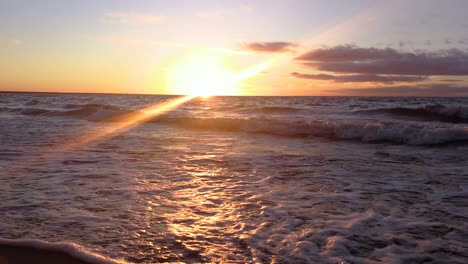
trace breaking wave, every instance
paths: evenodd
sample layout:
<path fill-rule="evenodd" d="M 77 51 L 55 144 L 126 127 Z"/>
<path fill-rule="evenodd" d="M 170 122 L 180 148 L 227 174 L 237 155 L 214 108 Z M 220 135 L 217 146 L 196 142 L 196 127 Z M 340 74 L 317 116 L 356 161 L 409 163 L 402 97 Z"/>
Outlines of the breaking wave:
<path fill-rule="evenodd" d="M 192 116 L 174 116 L 170 114 L 157 117 L 147 122 L 171 124 L 191 129 L 222 131 L 232 131 L 263 134 L 288 137 L 316 137 L 347 140 L 358 140 L 364 142 L 387 142 L 412 145 L 434 145 L 458 142 L 468 142 L 468 128 L 462 125 L 440 125 L 429 123 L 401 122 L 397 121 L 387 122 L 379 122 L 328 120 L 294 121 L 283 119 L 262 118 L 258 117 L 242 118 L 215 117 L 203 118 Z M 20 108 L 0 108 L 0 111 L 19 113 L 25 115 L 56 116 L 76 118 L 94 121 L 117 121 L 119 117 L 127 114 L 136 113 L 136 111 L 109 105 L 93 104 L 85 104 L 83 105 L 67 105 L 59 110 L 30 107 Z M 468 120 L 466 109 L 462 107 L 450 108 L 438 106 L 414 109 L 406 108 L 395 108 L 368 110 L 369 113 L 377 113 L 381 112 L 394 114 L 417 115 L 444 117 L 451 120 Z M 290 111 L 287 109 L 279 109 L 275 107 L 266 111 Z"/>
<path fill-rule="evenodd" d="M 271 106 L 267 107 L 263 107 L 251 109 L 248 110 L 248 112 L 259 113 L 292 113 L 301 111 L 303 109 L 291 107 L 282 107 L 274 106 Z"/>
<path fill-rule="evenodd" d="M 41 240 L 35 239 L 6 239 L 0 238 L 0 245 L 5 246 L 21 247 L 22 248 L 42 251 L 47 254 L 49 252 L 54 252 L 63 253 L 73 258 L 87 263 L 100 264 L 123 264 L 127 262 L 120 260 L 114 260 L 91 252 L 79 245 L 72 243 L 66 242 L 56 243 L 52 243 Z"/>
<path fill-rule="evenodd" d="M 454 123 L 464 123 L 468 122 L 468 106 L 446 106 L 438 104 L 436 105 L 428 105 L 423 107 L 417 108 L 400 107 L 386 108 L 381 108 L 369 110 L 362 110 L 356 111 L 353 113 L 376 114 L 384 114 L 396 116 L 401 116 L 413 118 L 417 118 L 421 120 L 432 121 L 438 121 Z"/>
<path fill-rule="evenodd" d="M 126 114 L 134 113 L 136 111 L 117 107 L 117 106 L 98 104 L 85 104 L 81 105 L 77 104 L 68 104 L 63 107 L 63 109 L 51 109 L 32 107 L 6 107 L 0 108 L 0 112 L 5 112 L 16 113 L 26 115 L 48 116 L 52 116 L 73 117 L 80 118 L 92 121 L 104 121 L 119 117 Z"/>
<path fill-rule="evenodd" d="M 305 122 L 291 122 L 260 118 L 247 118 L 243 119 L 231 118 L 191 118 L 176 118 L 164 120 L 167 122 L 194 129 L 200 129 L 226 131 L 238 131 L 252 133 L 257 133 L 290 137 L 318 137 L 336 139 L 359 140 L 365 142 L 388 142 L 401 144 L 418 145 L 432 145 L 445 144 L 457 142 L 468 142 L 468 129 L 464 127 L 440 127 L 428 125 L 400 123 L 392 123 L 374 122 L 370 123 L 362 122 L 330 121 L 324 121 L 320 120 Z"/>

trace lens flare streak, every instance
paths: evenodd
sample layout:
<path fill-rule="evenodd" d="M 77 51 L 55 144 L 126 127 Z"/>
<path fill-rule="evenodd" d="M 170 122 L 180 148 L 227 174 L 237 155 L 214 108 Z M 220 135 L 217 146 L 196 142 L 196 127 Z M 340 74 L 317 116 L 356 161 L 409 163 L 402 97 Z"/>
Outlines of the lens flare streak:
<path fill-rule="evenodd" d="M 44 160 L 56 155 L 75 149 L 79 147 L 96 141 L 103 140 L 120 133 L 147 121 L 155 117 L 162 115 L 195 98 L 197 96 L 183 96 L 175 99 L 167 100 L 164 102 L 139 110 L 138 112 L 120 116 L 111 120 L 113 122 L 112 126 L 102 130 L 98 133 L 88 136 L 76 139 L 69 143 L 51 149 L 46 153 L 34 159 L 22 163 L 24 167 L 29 166 L 26 164 L 40 160 Z"/>
<path fill-rule="evenodd" d="M 76 139 L 71 142 L 52 149 L 48 152 L 30 161 L 30 162 L 47 159 L 53 156 L 79 147 L 93 142 L 105 139 L 120 133 L 156 117 L 166 113 L 195 98 L 204 95 L 188 95 L 163 102 L 140 110 L 134 113 L 123 115 L 119 117 L 113 118 L 109 121 L 115 122 L 113 125 L 104 129 L 98 133 L 88 136 Z M 239 82 L 254 76 L 269 67 L 275 62 L 277 58 L 273 58 L 249 68 L 234 75 L 233 78 L 235 81 Z"/>

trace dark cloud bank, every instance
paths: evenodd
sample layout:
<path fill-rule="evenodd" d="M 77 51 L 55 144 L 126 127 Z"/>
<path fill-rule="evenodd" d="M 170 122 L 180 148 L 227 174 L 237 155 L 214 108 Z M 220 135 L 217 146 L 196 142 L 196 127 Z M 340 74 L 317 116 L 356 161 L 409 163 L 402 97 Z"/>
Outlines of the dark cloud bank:
<path fill-rule="evenodd" d="M 448 50 L 436 52 L 402 52 L 389 48 L 382 49 L 372 48 L 361 48 L 354 46 L 339 46 L 331 48 L 313 50 L 297 57 L 294 59 L 301 62 L 305 65 L 321 71 L 327 71 L 337 73 L 376 74 L 403 75 L 422 75 L 426 76 L 435 75 L 460 76 L 468 75 L 468 53 L 457 49 Z"/>
<path fill-rule="evenodd" d="M 303 74 L 295 72 L 290 75 L 295 77 L 305 79 L 324 80 L 328 80 L 333 81 L 338 83 L 361 82 L 378 82 L 382 83 L 391 84 L 395 82 L 415 82 L 427 80 L 428 78 L 424 76 L 395 76 L 381 75 L 367 74 L 345 75 L 339 75 L 339 76 L 327 74 Z"/>
<path fill-rule="evenodd" d="M 468 96 L 468 87 L 460 86 L 454 86 L 453 83 L 461 80 L 448 78 L 436 84 L 422 84 L 417 82 L 428 81 L 431 76 L 448 76 L 457 77 L 468 76 L 468 52 L 457 49 L 444 50 L 433 52 L 422 51 L 410 52 L 399 51 L 391 48 L 365 48 L 349 45 L 343 45 L 327 48 L 314 49 L 295 58 L 295 60 L 307 68 L 325 72 L 324 74 L 309 74 L 294 72 L 292 76 L 303 79 L 326 80 L 338 83 L 359 83 L 366 82 L 387 85 L 399 82 L 415 83 L 415 86 L 385 86 L 378 88 L 361 88 L 332 90 L 341 94 L 356 95 L 388 95 L 419 96 L 423 95 L 446 96 Z"/>
<path fill-rule="evenodd" d="M 288 52 L 293 50 L 296 46 L 296 44 L 288 42 L 252 42 L 243 45 L 243 49 L 244 49 L 256 52 L 273 53 Z"/>

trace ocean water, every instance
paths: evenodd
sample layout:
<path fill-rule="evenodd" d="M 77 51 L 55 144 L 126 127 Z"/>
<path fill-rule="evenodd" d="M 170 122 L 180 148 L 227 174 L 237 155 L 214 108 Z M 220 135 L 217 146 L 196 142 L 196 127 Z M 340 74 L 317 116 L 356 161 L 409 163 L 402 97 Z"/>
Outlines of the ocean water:
<path fill-rule="evenodd" d="M 131 263 L 187 262 L 272 263 L 468 263 L 468 98 L 380 98 L 358 97 L 224 97 L 196 98 L 164 114 L 101 137 L 96 136 L 119 125 L 118 116 L 144 113 L 146 108 L 175 98 L 166 96 L 70 94 L 0 93 L 0 235 L 2 244 L 29 244 L 44 248 L 54 247 L 80 255 L 98 254 L 105 257 Z M 100 264 L 102 257 L 87 258 Z"/>

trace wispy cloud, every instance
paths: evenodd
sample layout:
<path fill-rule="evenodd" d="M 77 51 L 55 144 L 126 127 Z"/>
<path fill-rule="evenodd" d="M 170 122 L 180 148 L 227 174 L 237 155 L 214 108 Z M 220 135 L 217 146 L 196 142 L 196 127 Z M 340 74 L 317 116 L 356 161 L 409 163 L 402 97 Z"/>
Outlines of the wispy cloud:
<path fill-rule="evenodd" d="M 6 40 L 7 44 L 13 46 L 19 46 L 24 44 L 24 41 L 21 40 L 15 37 L 8 37 Z"/>
<path fill-rule="evenodd" d="M 103 18 L 100 20 L 105 23 L 116 24 L 137 25 L 152 24 L 160 22 L 164 17 L 159 15 L 143 13 L 127 12 L 108 12 L 103 14 Z"/>
<path fill-rule="evenodd" d="M 222 19 L 227 15 L 228 11 L 226 10 L 216 9 L 218 10 L 207 10 L 196 12 L 195 15 L 197 18 L 204 19 Z"/>
<path fill-rule="evenodd" d="M 202 10 L 195 13 L 196 18 L 207 19 L 225 19 L 230 16 L 234 15 L 237 13 L 250 13 L 254 11 L 255 10 L 255 6 L 251 3 L 241 3 L 238 7 L 232 8 L 222 8 L 207 10 Z"/>
<path fill-rule="evenodd" d="M 290 74 L 295 77 L 303 79 L 324 80 L 332 81 L 338 83 L 364 82 L 379 83 L 391 84 L 397 82 L 417 82 L 421 81 L 428 80 L 428 78 L 424 76 L 403 76 L 385 75 L 365 74 L 343 75 L 319 74 L 303 74 L 296 72 Z"/>
<path fill-rule="evenodd" d="M 255 8 L 255 6 L 251 3 L 242 3 L 240 6 L 240 10 L 244 11 L 245 12 L 252 12 Z"/>
<path fill-rule="evenodd" d="M 146 40 L 140 38 L 121 36 L 107 35 L 103 35 L 101 36 L 94 36 L 86 37 L 87 39 L 101 41 L 99 42 L 104 42 L 118 44 L 141 45 L 148 44 L 153 44 L 152 42 L 144 41 Z"/>
<path fill-rule="evenodd" d="M 157 41 L 133 36 L 115 35 L 90 35 L 83 37 L 88 40 L 102 42 L 107 43 L 127 45 L 134 46 L 160 46 L 178 48 L 186 50 L 201 50 L 219 53 L 230 54 L 246 54 L 246 52 L 224 48 L 219 48 L 207 46 L 195 45 L 191 44 L 181 43 L 166 41 Z"/>
<path fill-rule="evenodd" d="M 242 45 L 242 49 L 249 50 L 254 52 L 273 53 L 289 52 L 293 50 L 297 45 L 297 44 L 289 42 L 250 42 L 252 43 L 247 43 Z"/>

